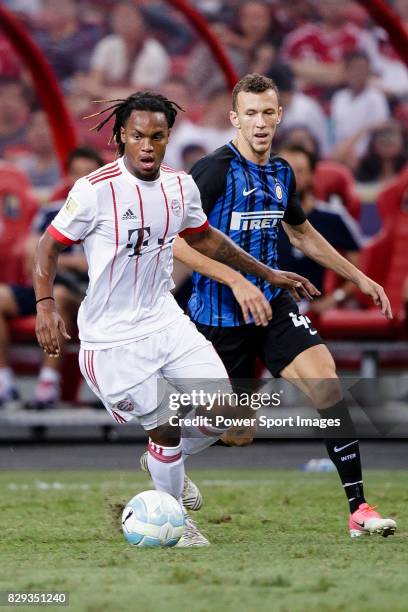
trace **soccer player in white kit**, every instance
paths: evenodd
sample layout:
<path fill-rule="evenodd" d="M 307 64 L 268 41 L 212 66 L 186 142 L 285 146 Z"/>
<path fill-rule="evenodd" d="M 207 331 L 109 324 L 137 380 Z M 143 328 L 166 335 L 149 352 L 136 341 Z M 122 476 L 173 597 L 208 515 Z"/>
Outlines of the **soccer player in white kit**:
<path fill-rule="evenodd" d="M 79 335 L 81 343 L 79 358 L 81 370 L 88 384 L 117 422 L 124 423 L 135 417 L 149 434 L 148 467 L 155 487 L 181 500 L 185 476 L 183 458 L 212 444 L 224 431 L 213 427 L 197 429 L 184 438 L 179 427 L 169 425 L 170 411 L 163 379 L 179 387 L 188 379 L 228 380 L 227 372 L 211 343 L 205 339 L 179 307 L 170 292 L 172 285 L 172 245 L 177 235 L 181 235 L 196 249 L 212 258 L 262 278 L 273 284 L 307 296 L 315 295 L 315 288 L 305 278 L 292 273 L 275 271 L 262 264 L 235 245 L 224 234 L 210 227 L 201 206 L 199 191 L 191 176 L 162 165 L 169 134 L 179 107 L 159 94 L 138 92 L 101 112 L 112 111 L 95 127 L 99 129 L 114 116 L 113 136 L 118 146 L 118 159 L 76 182 L 64 205 L 40 240 L 33 268 L 33 278 L 37 302 L 36 332 L 39 344 L 47 354 L 57 356 L 59 352 L 59 334 L 68 338 L 64 323 L 55 306 L 52 290 L 59 253 L 68 245 L 82 241 L 89 267 L 89 286 L 78 316 Z M 247 307 L 257 323 L 266 325 L 272 314 L 269 304 L 254 285 L 248 290 Z M 209 545 L 187 515 L 185 534 L 178 544 L 182 546 Z"/>

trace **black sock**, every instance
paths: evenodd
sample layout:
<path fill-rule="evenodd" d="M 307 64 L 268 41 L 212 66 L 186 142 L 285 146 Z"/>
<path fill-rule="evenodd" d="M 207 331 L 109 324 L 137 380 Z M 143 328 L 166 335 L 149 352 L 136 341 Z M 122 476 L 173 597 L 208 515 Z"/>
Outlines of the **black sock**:
<path fill-rule="evenodd" d="M 328 419 L 340 419 L 341 427 L 329 427 L 326 431 L 327 436 L 343 434 L 344 437 L 338 438 L 327 437 L 325 440 L 327 451 L 330 458 L 336 467 L 348 500 L 351 514 L 365 501 L 363 489 L 362 471 L 359 447 L 359 442 L 356 437 L 354 426 L 345 400 L 344 399 L 328 409 L 319 410 L 320 417 Z"/>

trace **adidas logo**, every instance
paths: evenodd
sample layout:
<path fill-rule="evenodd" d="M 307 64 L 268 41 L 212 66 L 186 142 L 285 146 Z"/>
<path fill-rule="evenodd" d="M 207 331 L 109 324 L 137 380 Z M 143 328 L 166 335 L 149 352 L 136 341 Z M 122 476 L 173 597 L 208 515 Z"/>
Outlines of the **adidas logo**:
<path fill-rule="evenodd" d="M 137 219 L 137 216 L 133 213 L 131 209 L 130 208 L 123 214 L 122 219 L 123 220 L 133 220 Z"/>

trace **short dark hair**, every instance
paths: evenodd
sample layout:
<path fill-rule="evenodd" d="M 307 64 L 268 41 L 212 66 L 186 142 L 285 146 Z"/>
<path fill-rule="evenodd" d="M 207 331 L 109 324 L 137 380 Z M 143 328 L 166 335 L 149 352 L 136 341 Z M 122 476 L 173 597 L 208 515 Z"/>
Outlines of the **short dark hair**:
<path fill-rule="evenodd" d="M 76 159 L 81 158 L 85 158 L 94 161 L 98 167 L 102 167 L 105 163 L 101 156 L 99 155 L 97 151 L 90 147 L 85 146 L 81 146 L 72 150 L 69 154 L 67 158 L 66 165 L 68 171 L 71 168 L 72 164 Z"/>
<path fill-rule="evenodd" d="M 265 76 L 255 73 L 245 75 L 240 81 L 238 81 L 232 90 L 232 106 L 234 111 L 237 111 L 237 97 L 240 92 L 262 93 L 270 89 L 276 92 L 279 104 L 279 90 L 275 82 L 271 79 Z"/>
<path fill-rule="evenodd" d="M 97 116 L 111 111 L 109 115 L 98 124 L 91 129 L 100 131 L 111 118 L 115 115 L 115 121 L 112 130 L 112 134 L 110 142 L 114 139 L 117 145 L 118 153 L 121 157 L 124 153 L 124 144 L 121 140 L 121 128 L 125 126 L 126 122 L 134 110 L 153 112 L 159 112 L 165 115 L 169 130 L 173 127 L 177 114 L 178 110 L 184 111 L 177 103 L 169 100 L 161 94 L 155 93 L 148 91 L 139 91 L 129 96 L 125 99 L 107 100 L 97 101 L 103 103 L 114 103 L 113 105 L 99 112 L 84 118 Z"/>
<path fill-rule="evenodd" d="M 296 153 L 300 153 L 304 155 L 308 160 L 311 171 L 314 172 L 315 169 L 318 162 L 318 157 L 313 153 L 302 146 L 297 144 L 286 144 L 288 145 L 283 144 L 279 151 L 279 155 L 282 155 L 282 151 L 286 151 Z"/>
<path fill-rule="evenodd" d="M 293 92 L 295 89 L 295 76 L 293 71 L 289 64 L 275 64 L 269 69 L 267 74 L 268 78 L 272 79 L 275 84 L 278 88 L 280 92 Z"/>

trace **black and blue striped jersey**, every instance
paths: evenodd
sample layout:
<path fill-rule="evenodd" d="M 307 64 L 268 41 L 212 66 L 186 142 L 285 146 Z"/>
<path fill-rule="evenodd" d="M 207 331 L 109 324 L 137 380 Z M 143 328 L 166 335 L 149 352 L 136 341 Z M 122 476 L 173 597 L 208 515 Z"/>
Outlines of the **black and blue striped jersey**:
<path fill-rule="evenodd" d="M 282 220 L 291 225 L 298 225 L 307 220 L 296 194 L 296 186 L 294 174 L 288 163 L 280 157 L 272 156 L 267 165 L 259 165 L 244 158 L 232 143 L 228 143 L 211 154 L 201 159 L 193 166 L 191 173 L 200 191 L 202 203 L 210 224 L 225 233 L 237 244 L 254 257 L 274 269 L 278 269 L 277 241 L 279 225 Z M 231 327 L 245 324 L 240 308 L 232 292 L 229 288 L 198 273 L 194 273 L 192 295 L 189 302 L 189 310 L 192 319 L 206 325 Z M 267 299 L 271 300 L 279 295 L 280 290 L 263 280 L 247 275 L 248 280 L 256 284 L 263 292 Z"/>

